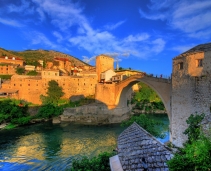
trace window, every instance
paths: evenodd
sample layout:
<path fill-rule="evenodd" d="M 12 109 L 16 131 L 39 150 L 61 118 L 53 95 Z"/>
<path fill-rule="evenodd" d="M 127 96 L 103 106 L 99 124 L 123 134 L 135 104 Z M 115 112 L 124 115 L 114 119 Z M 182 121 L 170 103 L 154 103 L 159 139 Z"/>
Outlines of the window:
<path fill-rule="evenodd" d="M 197 59 L 196 62 L 196 67 L 203 67 L 203 59 Z"/>
<path fill-rule="evenodd" d="M 179 65 L 179 69 L 182 70 L 183 68 L 183 62 L 180 62 Z"/>

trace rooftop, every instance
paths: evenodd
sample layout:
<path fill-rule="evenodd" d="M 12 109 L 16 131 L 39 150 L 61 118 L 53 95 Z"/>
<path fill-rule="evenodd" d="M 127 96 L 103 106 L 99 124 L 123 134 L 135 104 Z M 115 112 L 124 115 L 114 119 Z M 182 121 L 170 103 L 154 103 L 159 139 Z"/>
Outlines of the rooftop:
<path fill-rule="evenodd" d="M 148 167 L 148 171 L 162 171 L 160 170 L 167 171 L 168 167 L 166 163 L 169 160 L 173 157 L 173 154 L 171 150 L 162 143 L 159 141 L 136 123 L 135 122 L 125 130 L 119 135 L 117 145 L 118 143 L 118 156 L 121 164 L 124 171 L 133 171 L 138 170 L 136 171 L 143 169 L 143 164 L 142 159 L 144 158 Z"/>
<path fill-rule="evenodd" d="M 179 58 L 184 57 L 190 54 L 200 52 L 204 52 L 211 51 L 211 43 L 207 43 L 205 44 L 201 44 L 196 46 L 181 54 L 174 58 Z"/>

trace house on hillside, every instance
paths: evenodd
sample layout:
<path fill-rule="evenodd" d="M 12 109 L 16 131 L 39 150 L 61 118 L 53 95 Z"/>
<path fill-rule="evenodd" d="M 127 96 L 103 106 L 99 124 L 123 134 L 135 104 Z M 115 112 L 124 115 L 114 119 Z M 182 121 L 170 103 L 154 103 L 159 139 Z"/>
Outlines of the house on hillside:
<path fill-rule="evenodd" d="M 23 66 L 23 62 L 24 62 L 22 59 L 15 57 L 1 56 L 0 59 L 0 63 L 13 64 L 14 64 L 18 65 Z"/>

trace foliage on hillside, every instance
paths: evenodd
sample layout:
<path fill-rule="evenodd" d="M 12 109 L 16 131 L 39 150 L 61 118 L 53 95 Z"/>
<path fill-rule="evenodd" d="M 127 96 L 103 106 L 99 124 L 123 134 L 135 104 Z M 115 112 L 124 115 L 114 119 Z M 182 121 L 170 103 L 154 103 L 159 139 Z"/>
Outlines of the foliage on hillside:
<path fill-rule="evenodd" d="M 162 101 L 155 91 L 149 87 L 149 86 L 145 84 L 140 82 L 139 84 L 140 88 L 138 92 L 137 91 L 131 101 L 131 104 L 135 104 L 134 109 L 144 110 L 146 112 L 155 112 L 157 110 L 165 110 L 165 109 L 164 105 Z"/>
<path fill-rule="evenodd" d="M 71 62 L 77 66 L 84 65 L 90 65 L 86 63 L 77 58 L 70 55 L 55 51 L 51 50 L 50 51 L 46 50 L 34 50 L 16 51 L 12 51 L 1 48 L 0 49 L 0 56 L 9 56 L 18 57 L 22 59 L 27 63 L 25 64 L 31 65 L 35 65 L 39 64 L 36 62 L 39 60 L 44 60 L 44 62 L 49 61 L 53 61 L 54 57 L 64 58 L 68 58 Z"/>
<path fill-rule="evenodd" d="M 201 131 L 200 121 L 201 122 L 204 117 L 204 114 L 199 115 L 197 114 L 193 115 L 193 113 L 188 119 L 186 122 L 190 126 L 185 130 L 184 135 L 185 133 L 188 137 L 188 141 L 185 143 L 183 148 L 180 148 L 173 158 L 169 161 L 167 163 L 168 166 L 171 171 L 179 171 L 184 170 L 191 171 L 195 170 L 196 171 L 207 171 L 211 169 L 211 136 L 209 135 L 204 136 L 206 135 Z"/>

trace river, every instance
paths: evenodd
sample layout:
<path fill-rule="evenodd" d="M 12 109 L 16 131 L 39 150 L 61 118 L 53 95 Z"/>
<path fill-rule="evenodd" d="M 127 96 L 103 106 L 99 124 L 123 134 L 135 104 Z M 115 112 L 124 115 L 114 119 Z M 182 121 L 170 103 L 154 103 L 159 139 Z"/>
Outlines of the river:
<path fill-rule="evenodd" d="M 117 139 L 118 135 L 125 129 L 118 124 L 95 126 L 90 126 L 80 125 L 68 123 L 57 124 L 53 124 L 50 122 L 46 122 L 33 125 L 20 127 L 16 128 L 12 130 L 0 130 L 0 171 L 9 171 L 48 170 L 65 170 L 71 167 L 71 163 L 73 159 L 80 158 L 85 155 L 91 157 L 98 155 L 101 152 L 107 151 L 110 152 L 116 147 Z M 151 115 L 154 119 L 162 120 L 166 126 L 165 130 L 162 130 L 167 134 L 166 138 L 160 141 L 164 142 L 169 140 L 169 135 L 167 127 L 169 123 L 167 115 Z"/>

